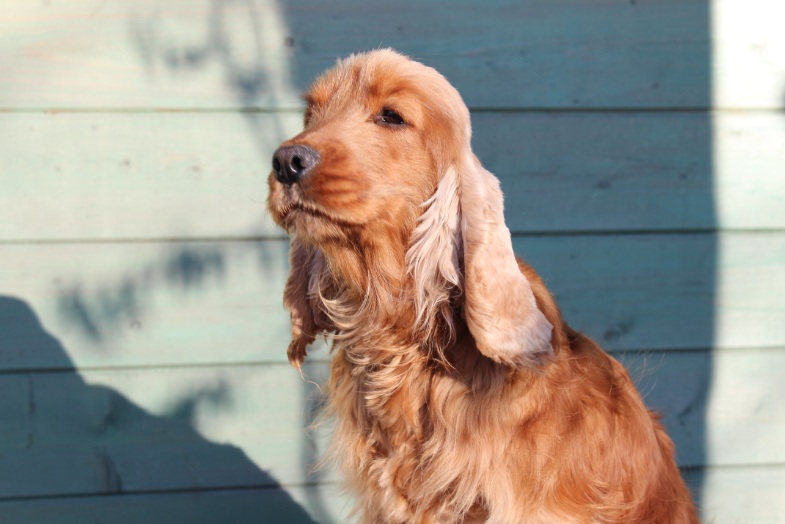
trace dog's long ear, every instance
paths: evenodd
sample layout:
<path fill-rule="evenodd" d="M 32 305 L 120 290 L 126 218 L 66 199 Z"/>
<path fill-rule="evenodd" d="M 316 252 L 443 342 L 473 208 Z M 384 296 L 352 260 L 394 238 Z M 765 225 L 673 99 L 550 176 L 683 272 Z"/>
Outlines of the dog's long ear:
<path fill-rule="evenodd" d="M 284 291 L 284 306 L 290 312 L 292 335 L 292 339 L 287 352 L 290 363 L 295 367 L 299 369 L 306 355 L 306 347 L 313 342 L 317 334 L 325 329 L 323 318 L 324 314 L 319 309 L 313 291 L 314 281 L 319 278 L 319 272 L 323 271 L 323 260 L 314 250 L 305 246 L 297 237 L 292 237 L 289 254 L 290 268 Z"/>
<path fill-rule="evenodd" d="M 481 353 L 498 362 L 516 367 L 535 367 L 548 361 L 553 355 L 551 336 L 553 327 L 538 308 L 529 282 L 519 268 L 513 251 L 510 232 L 504 223 L 503 198 L 498 179 L 484 168 L 468 148 L 457 171 L 460 191 L 461 233 L 463 248 L 463 273 L 464 313 L 469 328 Z"/>

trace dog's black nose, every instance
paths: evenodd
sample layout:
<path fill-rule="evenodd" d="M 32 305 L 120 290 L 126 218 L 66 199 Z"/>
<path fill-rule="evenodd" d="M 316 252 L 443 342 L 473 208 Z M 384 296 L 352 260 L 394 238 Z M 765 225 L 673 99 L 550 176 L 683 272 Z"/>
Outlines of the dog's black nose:
<path fill-rule="evenodd" d="M 292 145 L 281 147 L 274 153 L 272 164 L 276 179 L 283 184 L 291 185 L 297 182 L 318 164 L 320 157 L 318 152 L 310 147 L 303 145 Z"/>

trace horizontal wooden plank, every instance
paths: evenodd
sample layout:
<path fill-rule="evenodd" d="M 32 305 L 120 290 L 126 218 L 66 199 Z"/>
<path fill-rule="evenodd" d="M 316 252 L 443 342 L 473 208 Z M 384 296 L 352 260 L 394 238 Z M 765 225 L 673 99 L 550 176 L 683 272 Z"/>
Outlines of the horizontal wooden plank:
<path fill-rule="evenodd" d="M 785 341 L 785 233 L 731 233 L 713 234 L 603 236 L 516 238 L 514 244 L 516 252 L 528 260 L 543 277 L 560 305 L 565 319 L 574 327 L 588 333 L 608 349 L 632 349 L 781 347 Z"/>
<path fill-rule="evenodd" d="M 205 242 L 110 244 L 53 244 L 0 246 L 4 269 L 0 276 L 0 370 L 79 367 L 133 366 L 284 361 L 289 339 L 289 319 L 281 304 L 287 266 L 287 241 Z M 514 238 L 516 251 L 532 263 L 554 293 L 567 320 L 611 349 L 657 349 L 785 347 L 785 281 L 781 263 L 785 257 L 785 233 L 725 233 L 721 234 L 524 237 Z"/>
<path fill-rule="evenodd" d="M 0 499 L 240 488 L 278 488 L 336 478 L 331 472 L 311 473 L 328 433 L 324 426 L 317 435 L 305 429 L 313 420 L 319 387 L 327 371 L 326 362 L 308 365 L 303 378 L 286 364 L 96 371 L 0 375 L 2 435 L 0 442 Z M 677 447 L 679 464 L 698 467 L 766 465 L 785 461 L 785 450 L 779 445 L 785 432 L 785 414 L 780 409 L 785 389 L 779 373 L 785 363 L 785 350 L 750 349 L 736 350 L 621 355 L 650 407 L 661 412 Z"/>
<path fill-rule="evenodd" d="M 150 239 L 244 237 L 282 234 L 264 210 L 271 154 L 281 139 L 297 134 L 302 124 L 296 114 L 0 114 L 0 133 L 14 134 L 14 140 L 0 141 L 0 155 L 5 161 L 0 207 L 0 241 Z M 508 224 L 515 232 L 785 228 L 785 186 L 782 182 L 782 167 L 785 163 L 785 116 L 769 114 L 718 114 L 712 118 L 699 114 L 513 114 L 479 113 L 474 116 L 474 150 L 489 169 L 499 176 L 506 194 Z"/>
<path fill-rule="evenodd" d="M 331 484 L 318 486 L 257 489 L 210 491 L 203 492 L 105 496 L 14 501 L 0 501 L 0 521 L 4 524 L 26 524 L 35 523 L 58 524 L 105 524 L 109 514 L 112 522 L 119 524 L 153 524 L 230 522 L 234 524 L 340 524 L 346 522 L 348 502 Z"/>
<path fill-rule="evenodd" d="M 144 522 L 151 524 L 170 524 L 174 522 L 212 522 L 225 521 L 240 524 L 276 524 L 283 522 L 290 524 L 309 524 L 314 521 L 323 524 L 338 524 L 347 522 L 345 498 L 335 493 L 332 485 L 306 488 L 288 488 L 286 493 L 279 490 L 239 490 L 185 494 L 154 494 L 71 498 L 48 500 L 0 501 L 0 513 L 3 524 L 28 524 L 32 522 L 44 522 L 48 524 L 69 524 L 76 522 L 87 524 L 103 524 L 108 514 L 119 524 Z M 701 514 L 703 521 L 718 524 L 741 524 L 755 522 L 771 524 L 785 524 L 785 508 L 781 495 L 785 485 L 785 468 L 778 466 L 744 468 L 713 468 L 688 475 L 688 481 L 694 485 L 700 478 L 704 483 Z M 322 509 L 315 509 L 300 500 L 317 497 Z M 309 509 L 310 517 L 303 514 L 302 507 Z M 292 503 L 292 499 L 302 505 L 298 507 Z"/>
<path fill-rule="evenodd" d="M 544 2 L 499 0 L 490 3 L 452 2 L 448 14 L 441 3 L 406 1 L 394 5 L 345 0 L 323 4 L 310 0 L 234 2 L 129 0 L 97 4 L 90 0 L 61 3 L 19 3 L 7 7 L 0 25 L 5 41 L 4 81 L 0 87 L 3 107 L 123 107 L 230 108 L 254 106 L 275 107 L 296 105 L 295 95 L 338 56 L 382 46 L 393 46 L 443 71 L 474 107 L 710 107 L 782 107 L 785 38 L 777 25 L 780 0 L 702 0 L 633 2 L 622 0 Z"/>
<path fill-rule="evenodd" d="M 675 114 L 651 114 L 479 114 L 473 116 L 475 150 L 486 166 L 500 177 L 506 200 L 508 226 L 515 232 L 558 231 L 720 229 L 781 229 L 785 226 L 783 168 L 785 164 L 785 115 L 761 113 Z"/>
<path fill-rule="evenodd" d="M 228 362 L 259 361 L 271 357 L 280 360 L 288 344 L 289 322 L 282 305 L 283 286 L 287 269 L 288 241 L 272 241 L 255 243 L 111 244 L 8 246 L 0 247 L 0 256 L 6 269 L 0 275 L 0 323 L 0 366 L 5 369 L 54 368 L 81 366 L 151 365 L 166 363 Z"/>
<path fill-rule="evenodd" d="M 283 138 L 298 133 L 302 126 L 299 118 L 264 115 L 258 134 L 241 114 L 209 115 L 156 114 L 152 115 L 34 115 L 2 114 L 0 118 L 0 130 L 15 139 L 2 141 L 0 153 L 9 163 L 0 200 L 0 238 L 5 239 L 84 239 L 248 236 L 273 233 L 275 228 L 265 209 L 266 188 L 272 153 Z"/>

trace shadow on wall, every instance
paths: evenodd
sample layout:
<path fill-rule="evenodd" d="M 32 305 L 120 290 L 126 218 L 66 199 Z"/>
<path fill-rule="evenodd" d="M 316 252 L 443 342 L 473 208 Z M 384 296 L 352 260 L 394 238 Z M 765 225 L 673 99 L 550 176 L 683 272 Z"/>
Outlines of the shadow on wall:
<path fill-rule="evenodd" d="M 248 263 L 255 268 L 260 279 L 270 281 L 280 277 L 281 268 L 286 267 L 288 258 L 284 240 L 236 242 L 228 246 L 222 243 L 202 242 L 186 242 L 173 244 L 148 261 L 130 269 L 115 279 L 98 284 L 90 282 L 60 282 L 57 298 L 59 313 L 68 324 L 77 328 L 93 345 L 97 350 L 106 350 L 102 343 L 120 334 L 155 308 L 156 295 L 164 291 L 185 296 L 196 295 L 227 284 L 234 264 Z"/>
<path fill-rule="evenodd" d="M 217 445 L 206 440 L 194 429 L 193 418 L 197 405 L 204 402 L 219 404 L 228 401 L 222 389 L 202 391 L 181 402 L 168 417 L 152 416 L 109 387 L 88 385 L 78 372 L 64 369 L 52 372 L 8 372 L 1 374 L 0 426 L 0 521 L 10 524 L 25 524 L 45 521 L 50 524 L 105 521 L 107 514 L 117 514 L 122 521 L 168 524 L 175 522 L 221 522 L 244 523 L 275 522 L 312 523 L 312 519 L 279 485 L 271 475 L 257 467 L 241 450 L 230 445 Z M 9 296 L 0 296 L 0 357 L 22 351 L 45 354 L 32 360 L 54 362 L 61 368 L 71 367 L 67 354 L 56 338 L 46 332 L 27 303 Z M 164 497 L 151 493 L 134 493 L 141 487 L 167 493 Z M 58 498 L 70 494 L 80 494 L 78 498 Z M 23 340 L 25 348 L 16 347 Z"/>
<path fill-rule="evenodd" d="M 107 352 L 118 351 L 114 340 L 126 338 L 131 330 L 141 329 L 146 319 L 154 318 L 162 313 L 162 295 L 189 297 L 195 300 L 226 287 L 238 286 L 238 271 L 250 278 L 258 278 L 263 282 L 277 282 L 283 277 L 280 268 L 286 268 L 288 244 L 283 241 L 237 242 L 231 247 L 217 243 L 179 243 L 145 263 L 101 284 L 89 282 L 61 283 L 57 300 L 59 315 L 67 326 L 75 328 L 87 341 L 79 349 L 83 351 Z M 323 472 L 314 470 L 319 458 L 316 430 L 303 429 L 300 444 L 301 475 L 311 487 L 305 491 L 309 507 L 321 515 L 330 515 L 318 484 Z M 322 400 L 312 383 L 304 381 L 302 387 L 303 408 L 293 412 L 294 416 L 302 412 L 303 418 L 299 425 L 304 428 L 310 427 L 316 418 Z M 223 488 L 238 485 L 251 485 L 241 469 L 234 468 L 232 474 L 221 474 L 207 480 Z M 61 359 L 53 363 L 51 353 L 37 356 L 27 355 L 24 361 L 45 363 L 60 369 L 72 367 L 63 351 Z M 283 489 L 265 492 L 267 503 L 274 509 L 281 504 L 273 498 L 280 492 L 284 501 L 290 499 Z M 210 468 L 223 469 L 221 463 L 200 459 L 204 477 L 211 477 Z M 221 399 L 220 391 L 206 391 L 198 400 Z M 285 354 L 286 341 L 265 351 Z M 242 344 L 261 348 L 265 340 L 243 340 Z M 275 304 L 281 301 L 279 287 L 273 284 Z M 295 371 L 284 364 L 281 371 L 296 376 Z M 271 334 L 273 341 L 284 338 Z M 216 344 L 224 344 L 220 339 L 215 339 Z M 155 433 L 149 438 L 157 442 Z M 285 330 L 288 334 L 288 319 Z"/>
<path fill-rule="evenodd" d="M 213 245 L 183 247 L 173 251 L 155 262 L 126 275 L 120 280 L 93 293 L 87 292 L 78 285 L 62 289 L 58 298 L 60 312 L 66 322 L 79 328 L 82 333 L 95 344 L 99 344 L 112 336 L 118 331 L 142 316 L 150 301 L 148 294 L 163 286 L 177 289 L 184 293 L 190 293 L 224 280 L 226 276 L 226 257 L 224 251 Z"/>

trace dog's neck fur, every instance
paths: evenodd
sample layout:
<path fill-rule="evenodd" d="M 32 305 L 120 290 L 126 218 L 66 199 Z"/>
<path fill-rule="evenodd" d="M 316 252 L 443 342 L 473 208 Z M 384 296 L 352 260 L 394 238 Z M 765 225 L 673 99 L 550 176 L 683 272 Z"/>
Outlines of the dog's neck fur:
<path fill-rule="evenodd" d="M 335 328 L 334 339 L 355 365 L 388 366 L 392 357 L 408 355 L 403 361 L 421 362 L 425 367 L 453 372 L 469 377 L 474 375 L 467 366 L 483 365 L 492 367 L 490 359 L 483 357 L 475 350 L 467 353 L 476 354 L 478 358 L 468 359 L 451 347 L 469 333 L 460 311 L 460 304 L 445 302 L 442 309 L 434 311 L 434 318 L 418 323 L 415 285 L 406 257 L 407 242 L 402 238 L 385 238 L 381 240 L 371 237 L 360 241 L 329 244 L 320 248 L 325 256 L 327 272 L 322 277 L 321 306 Z"/>

